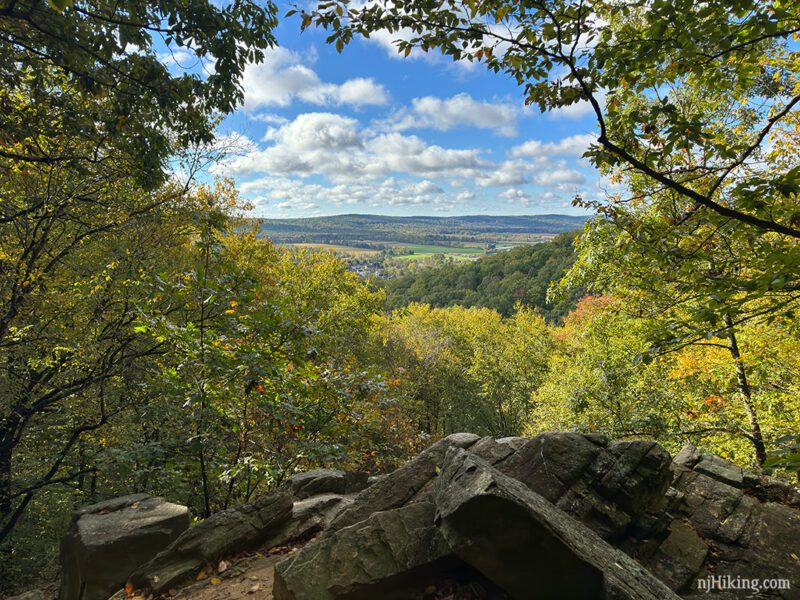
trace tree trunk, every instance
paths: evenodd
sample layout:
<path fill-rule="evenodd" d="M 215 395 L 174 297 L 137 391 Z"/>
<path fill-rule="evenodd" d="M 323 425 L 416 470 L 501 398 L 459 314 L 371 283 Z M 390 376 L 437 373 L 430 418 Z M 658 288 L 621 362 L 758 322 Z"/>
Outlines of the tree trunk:
<path fill-rule="evenodd" d="M 729 342 L 729 349 L 735 365 L 738 386 L 748 418 L 750 427 L 750 434 L 749 438 L 754 447 L 756 459 L 759 465 L 763 465 L 767 458 L 765 446 L 757 414 L 752 399 L 752 395 L 744 364 L 742 360 L 731 317 L 725 314 L 724 320 L 727 330 L 727 334 Z"/>

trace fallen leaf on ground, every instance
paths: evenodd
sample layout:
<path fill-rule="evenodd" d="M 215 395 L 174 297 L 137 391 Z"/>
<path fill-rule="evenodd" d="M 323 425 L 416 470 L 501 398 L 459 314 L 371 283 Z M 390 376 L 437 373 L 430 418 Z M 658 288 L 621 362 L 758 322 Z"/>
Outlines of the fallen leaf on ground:
<path fill-rule="evenodd" d="M 204 580 L 207 576 L 206 570 L 205 569 L 201 569 L 198 573 L 195 580 L 199 581 Z"/>
<path fill-rule="evenodd" d="M 212 585 L 216 585 L 220 584 L 222 580 L 221 579 L 217 577 L 214 577 L 210 579 Z"/>

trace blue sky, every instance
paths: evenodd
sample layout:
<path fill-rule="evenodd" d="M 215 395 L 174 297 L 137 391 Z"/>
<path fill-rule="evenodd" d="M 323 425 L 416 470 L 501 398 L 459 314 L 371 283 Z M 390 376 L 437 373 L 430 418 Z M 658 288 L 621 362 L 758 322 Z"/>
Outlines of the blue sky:
<path fill-rule="evenodd" d="M 586 197 L 603 193 L 603 182 L 581 155 L 593 138 L 594 121 L 585 104 L 555 113 L 540 114 L 536 107 L 524 107 L 521 89 L 502 75 L 490 73 L 480 64 L 456 63 L 438 54 L 414 51 L 409 58 L 401 58 L 391 43 L 394 36 L 388 34 L 355 41 L 340 54 L 326 44 L 323 30 L 300 31 L 298 17 L 283 19 L 276 32 L 280 47 L 268 53 L 265 63 L 248 67 L 244 78 L 245 104 L 220 125 L 222 140 L 235 140 L 236 153 L 213 170 L 235 179 L 243 197 L 255 203 L 257 216 L 281 218 L 353 213 L 400 215 L 425 215 L 582 213 L 569 204 L 577 192 Z"/>

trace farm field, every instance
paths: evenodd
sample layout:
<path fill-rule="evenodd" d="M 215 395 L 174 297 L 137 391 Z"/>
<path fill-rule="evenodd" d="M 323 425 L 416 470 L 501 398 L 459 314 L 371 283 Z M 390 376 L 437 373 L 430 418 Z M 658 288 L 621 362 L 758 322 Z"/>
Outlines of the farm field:
<path fill-rule="evenodd" d="M 361 248 L 342 245 L 319 243 L 296 243 L 294 244 L 286 244 L 292 247 L 326 251 L 338 254 L 346 254 L 363 258 L 379 256 L 382 251 L 365 248 Z"/>
<path fill-rule="evenodd" d="M 479 247 L 455 247 L 431 245 L 419 244 L 410 244 L 396 247 L 398 254 L 394 258 L 405 260 L 416 260 L 429 258 L 437 254 L 443 254 L 458 260 L 470 260 L 484 254 L 484 250 Z"/>

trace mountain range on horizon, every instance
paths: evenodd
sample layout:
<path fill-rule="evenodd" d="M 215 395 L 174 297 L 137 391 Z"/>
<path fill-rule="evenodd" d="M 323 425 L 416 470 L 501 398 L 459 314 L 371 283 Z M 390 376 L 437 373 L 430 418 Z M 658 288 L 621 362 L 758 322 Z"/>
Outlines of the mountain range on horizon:
<path fill-rule="evenodd" d="M 335 216 L 282 219 L 258 219 L 262 234 L 280 243 L 317 242 L 359 240 L 386 241 L 395 242 L 424 240 L 491 241 L 500 238 L 522 242 L 530 240 L 532 236 L 548 236 L 575 230 L 582 227 L 588 217 L 555 214 L 539 215 L 474 215 L 437 217 L 433 216 L 391 216 L 360 214 L 344 214 Z"/>

